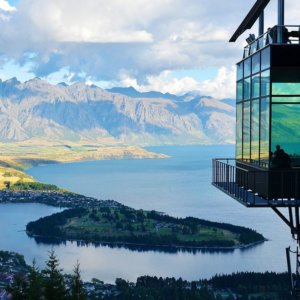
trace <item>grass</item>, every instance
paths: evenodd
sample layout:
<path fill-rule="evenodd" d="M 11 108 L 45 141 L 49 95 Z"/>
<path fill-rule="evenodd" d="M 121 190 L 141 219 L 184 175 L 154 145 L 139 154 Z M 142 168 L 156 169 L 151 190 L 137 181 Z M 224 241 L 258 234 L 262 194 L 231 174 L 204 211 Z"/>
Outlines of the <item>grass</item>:
<path fill-rule="evenodd" d="M 6 187 L 8 182 L 10 186 L 12 186 L 18 182 L 23 183 L 31 183 L 35 182 L 34 178 L 21 171 L 11 168 L 0 167 L 0 189 L 2 189 Z"/>
<path fill-rule="evenodd" d="M 96 144 L 94 145 L 70 144 L 36 144 L 22 143 L 14 143 L 8 144 L 0 143 L 0 165 L 4 167 L 8 167 L 21 170 L 40 164 L 73 162 L 77 161 L 88 160 L 113 159 L 117 159 L 132 158 L 136 159 L 141 158 L 166 158 L 166 155 L 151 152 L 138 147 L 130 146 L 104 146 Z"/>
<path fill-rule="evenodd" d="M 163 222 L 152 219 L 146 216 L 147 212 L 144 212 L 144 219 L 140 220 L 129 217 L 115 209 L 111 207 L 109 214 L 101 212 L 100 210 L 89 210 L 89 212 L 83 216 L 69 219 L 62 229 L 69 236 L 75 236 L 79 233 L 92 237 L 96 234 L 99 236 L 107 236 L 116 237 L 136 235 L 141 236 L 146 236 L 150 234 L 166 237 L 176 235 L 179 241 L 195 242 L 218 241 L 234 241 L 235 246 L 239 244 L 238 235 L 226 230 L 217 228 L 198 225 L 194 232 L 182 223 Z"/>
<path fill-rule="evenodd" d="M 129 146 L 104 146 L 97 144 L 89 144 L 71 143 L 67 144 L 43 142 L 45 143 L 15 142 L 17 143 L 0 143 L 0 189 L 6 188 L 7 182 L 11 186 L 17 183 L 31 182 L 35 182 L 34 178 L 24 173 L 23 171 L 33 166 L 52 163 L 63 163 L 87 160 L 114 159 L 135 158 L 133 159 L 144 158 L 164 158 L 168 156 L 147 151 L 141 148 Z"/>

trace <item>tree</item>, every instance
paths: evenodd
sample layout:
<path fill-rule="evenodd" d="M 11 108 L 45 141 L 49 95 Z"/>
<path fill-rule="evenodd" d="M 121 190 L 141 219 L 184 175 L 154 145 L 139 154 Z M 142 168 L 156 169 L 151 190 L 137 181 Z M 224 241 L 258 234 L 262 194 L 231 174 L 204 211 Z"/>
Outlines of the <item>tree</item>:
<path fill-rule="evenodd" d="M 80 265 L 78 261 L 74 267 L 74 272 L 72 276 L 71 291 L 70 299 L 73 300 L 85 300 L 86 298 L 86 296 L 83 287 L 83 283 L 81 279 L 80 270 Z"/>
<path fill-rule="evenodd" d="M 24 279 L 24 274 L 20 273 L 17 273 L 14 277 L 13 283 L 12 284 L 8 289 L 8 290 L 11 294 L 11 299 L 14 300 L 23 300 L 28 299 L 27 290 L 27 285 L 25 280 Z"/>
<path fill-rule="evenodd" d="M 34 258 L 30 272 L 28 276 L 28 298 L 31 300 L 39 300 L 42 298 L 43 290 L 43 279 L 41 274 L 39 270 L 36 266 L 36 262 Z"/>
<path fill-rule="evenodd" d="M 62 269 L 59 268 L 59 263 L 58 259 L 55 254 L 54 250 L 49 251 L 49 257 L 47 262 L 46 263 L 46 268 L 43 272 L 45 276 L 45 299 L 48 300 L 65 300 L 66 298 L 66 290 L 64 282 L 64 278 L 62 273 Z"/>

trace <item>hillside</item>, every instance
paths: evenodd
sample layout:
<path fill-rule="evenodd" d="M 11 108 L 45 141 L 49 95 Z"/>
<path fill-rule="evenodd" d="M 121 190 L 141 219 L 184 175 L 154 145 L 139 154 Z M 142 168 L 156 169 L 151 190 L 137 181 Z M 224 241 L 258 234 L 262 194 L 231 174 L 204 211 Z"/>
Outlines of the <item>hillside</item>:
<path fill-rule="evenodd" d="M 109 207 L 95 207 L 92 202 L 88 207 L 78 207 L 54 214 L 29 223 L 26 228 L 27 232 L 30 236 L 34 236 L 40 239 L 54 238 L 64 240 L 80 240 L 86 242 L 103 243 L 125 245 L 128 247 L 139 245 L 152 248 L 158 248 L 165 247 L 189 249 L 192 248 L 205 248 L 232 249 L 236 247 L 243 247 L 262 242 L 265 240 L 263 236 L 253 230 L 246 228 L 229 224 L 212 222 L 190 217 L 182 219 L 176 218 L 153 211 L 136 210 L 125 206 Z"/>
<path fill-rule="evenodd" d="M 235 109 L 230 102 L 217 100 L 191 93 L 181 97 L 157 92 L 140 93 L 132 89 L 116 89 L 109 91 L 104 90 L 96 86 L 88 86 L 83 83 L 78 83 L 68 86 L 64 84 L 53 85 L 43 80 L 36 78 L 23 83 L 14 78 L 4 82 L 0 80 L 0 142 L 34 141 L 87 143 L 91 142 L 107 146 L 130 145 L 187 144 L 209 144 L 232 143 L 234 139 L 234 129 Z"/>

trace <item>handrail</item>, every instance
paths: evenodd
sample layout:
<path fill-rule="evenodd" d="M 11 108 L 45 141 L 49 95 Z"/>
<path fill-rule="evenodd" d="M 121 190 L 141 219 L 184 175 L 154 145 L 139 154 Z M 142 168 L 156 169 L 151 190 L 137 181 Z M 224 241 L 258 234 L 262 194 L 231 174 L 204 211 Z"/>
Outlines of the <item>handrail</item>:
<path fill-rule="evenodd" d="M 297 44 L 295 43 L 300 44 L 300 25 L 277 25 L 271 28 L 270 28 L 264 33 L 256 38 L 246 46 L 244 48 L 244 54 L 243 58 L 245 58 L 253 54 L 257 51 L 263 48 L 268 45 L 273 44 Z M 292 28 L 290 29 L 298 28 L 298 32 L 295 37 L 294 35 L 285 36 L 285 40 L 280 40 L 276 39 L 280 36 L 282 37 L 282 32 L 283 32 L 282 28 Z M 293 31 L 294 34 L 296 32 L 294 31 Z M 288 33 L 292 33 L 293 32 L 288 32 Z M 295 38 L 297 39 L 292 39 Z"/>
<path fill-rule="evenodd" d="M 249 169 L 233 164 L 232 161 L 238 162 L 237 160 L 232 158 L 217 158 L 213 160 L 213 177 L 212 184 L 239 201 L 248 206 L 267 206 L 271 205 L 276 206 L 293 206 L 297 205 L 300 206 L 300 169 L 251 169 L 251 165 L 249 163 Z"/>

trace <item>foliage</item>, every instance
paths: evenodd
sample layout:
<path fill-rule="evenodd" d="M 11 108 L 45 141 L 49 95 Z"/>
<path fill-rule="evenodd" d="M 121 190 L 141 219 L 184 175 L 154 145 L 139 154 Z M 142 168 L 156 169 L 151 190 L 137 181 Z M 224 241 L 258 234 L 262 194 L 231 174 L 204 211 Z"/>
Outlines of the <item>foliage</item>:
<path fill-rule="evenodd" d="M 85 300 L 86 298 L 86 296 L 83 287 L 83 283 L 81 279 L 80 270 L 80 265 L 78 261 L 74 267 L 74 272 L 72 276 L 71 291 L 69 300 Z"/>
<path fill-rule="evenodd" d="M 63 274 L 62 273 L 62 269 L 59 268 L 59 262 L 53 250 L 49 253 L 49 257 L 47 262 L 46 263 L 47 267 L 46 268 L 43 272 L 45 280 L 45 298 L 48 300 L 62 300 L 66 299 L 66 291 Z"/>
<path fill-rule="evenodd" d="M 11 189 L 15 191 L 25 190 L 40 191 L 60 191 L 60 190 L 56 185 L 48 184 L 37 182 L 24 182 L 18 181 L 20 182 L 17 182 L 11 186 Z"/>
<path fill-rule="evenodd" d="M 40 300 L 42 297 L 43 291 L 41 288 L 41 287 L 43 284 L 43 280 L 42 275 L 39 270 L 36 266 L 36 263 L 34 259 L 33 262 L 33 263 L 28 276 L 28 298 L 31 300 Z"/>
<path fill-rule="evenodd" d="M 27 225 L 27 232 L 31 235 L 36 235 L 42 237 L 46 237 L 77 240 L 83 240 L 87 242 L 121 243 L 125 244 L 151 246 L 156 247 L 176 247 L 191 248 L 196 247 L 223 248 L 227 248 L 264 241 L 264 237 L 260 234 L 251 229 L 246 228 L 229 224 L 213 222 L 190 217 L 186 218 L 176 218 L 152 211 L 135 210 L 125 206 L 119 207 L 76 208 L 71 209 L 46 217 L 40 219 Z"/>

